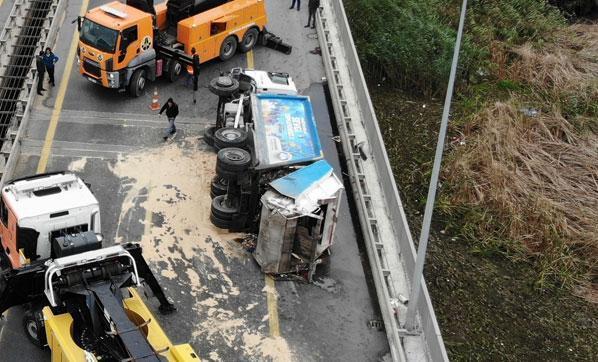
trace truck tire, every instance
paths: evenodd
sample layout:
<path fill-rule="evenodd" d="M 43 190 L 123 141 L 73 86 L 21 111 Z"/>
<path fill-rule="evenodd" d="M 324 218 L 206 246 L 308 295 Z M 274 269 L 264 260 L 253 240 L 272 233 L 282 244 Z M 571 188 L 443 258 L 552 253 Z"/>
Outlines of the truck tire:
<path fill-rule="evenodd" d="M 229 205 L 229 201 L 225 195 L 220 195 L 215 197 L 212 201 L 211 208 L 211 214 L 222 220 L 233 220 L 234 216 L 239 213 L 239 208 L 234 206 Z"/>
<path fill-rule="evenodd" d="M 239 51 L 243 53 L 245 53 L 253 49 L 253 48 L 258 41 L 259 36 L 259 32 L 257 28 L 250 28 L 250 29 L 246 31 L 240 44 L 239 45 Z"/>
<path fill-rule="evenodd" d="M 232 78 L 227 76 L 221 76 L 211 80 L 208 87 L 211 92 L 216 95 L 220 97 L 227 97 L 233 95 L 239 88 L 239 84 L 238 80 Z"/>
<path fill-rule="evenodd" d="M 182 72 L 182 66 L 180 62 L 176 59 L 172 59 L 170 62 L 168 72 L 168 80 L 171 82 L 176 82 L 179 78 Z"/>
<path fill-rule="evenodd" d="M 232 58 L 234 55 L 237 49 L 237 41 L 236 37 L 231 35 L 224 39 L 224 40 L 221 45 L 220 50 L 220 58 L 222 61 L 226 61 Z"/>
<path fill-rule="evenodd" d="M 216 127 L 210 127 L 205 129 L 203 138 L 206 144 L 213 147 L 214 145 L 214 134 Z"/>
<path fill-rule="evenodd" d="M 228 189 L 228 179 L 223 177 L 216 176 L 212 179 L 210 195 L 213 200 L 216 196 L 224 195 L 227 193 Z"/>
<path fill-rule="evenodd" d="M 214 132 L 214 145 L 217 150 L 220 150 L 229 147 L 236 147 L 241 148 L 245 146 L 247 142 L 247 132 L 243 129 L 231 127 L 224 127 L 219 129 Z"/>
<path fill-rule="evenodd" d="M 223 169 L 218 165 L 217 165 L 215 169 L 216 175 L 219 177 L 225 178 L 229 180 L 236 180 L 245 173 L 243 172 L 245 171 L 234 171 Z"/>
<path fill-rule="evenodd" d="M 218 218 L 218 217 L 213 214 L 210 215 L 210 220 L 214 226 L 215 226 L 222 229 L 229 229 L 231 228 L 233 224 L 233 220 L 226 220 Z"/>
<path fill-rule="evenodd" d="M 141 96 L 144 92 L 146 80 L 145 75 L 145 70 L 140 68 L 135 70 L 130 80 L 129 85 L 129 92 L 133 97 L 137 97 Z"/>
<path fill-rule="evenodd" d="M 22 322 L 24 330 L 27 337 L 33 344 L 41 348 L 43 348 L 47 344 L 45 327 L 42 312 L 38 311 L 29 310 L 24 314 Z"/>
<path fill-rule="evenodd" d="M 251 155 L 248 151 L 238 148 L 231 147 L 222 149 L 218 152 L 216 165 L 217 169 L 224 171 L 234 172 L 238 174 L 248 169 L 251 163 Z"/>

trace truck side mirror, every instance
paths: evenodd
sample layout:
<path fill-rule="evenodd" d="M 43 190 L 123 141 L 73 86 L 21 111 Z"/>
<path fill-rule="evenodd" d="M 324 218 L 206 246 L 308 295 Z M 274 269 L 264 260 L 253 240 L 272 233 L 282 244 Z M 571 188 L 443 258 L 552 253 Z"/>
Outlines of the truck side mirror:
<path fill-rule="evenodd" d="M 79 15 L 76 19 L 71 22 L 71 24 L 74 24 L 76 21 L 78 30 L 80 33 L 82 26 L 82 17 L 80 16 Z"/>

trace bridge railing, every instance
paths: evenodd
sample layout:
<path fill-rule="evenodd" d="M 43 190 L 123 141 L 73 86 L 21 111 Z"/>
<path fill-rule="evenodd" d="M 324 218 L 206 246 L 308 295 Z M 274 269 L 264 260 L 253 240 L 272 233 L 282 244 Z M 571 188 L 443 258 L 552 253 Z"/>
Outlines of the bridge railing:
<path fill-rule="evenodd" d="M 382 137 L 347 19 L 342 0 L 324 1 L 317 17 L 318 32 L 328 83 L 353 189 L 380 306 L 392 354 L 393 360 L 416 360 L 449 361 L 427 289 L 424 283 L 418 307 L 420 335 L 409 335 L 402 329 L 411 283 L 408 279 L 412 275 L 415 264 L 416 251 Z"/>

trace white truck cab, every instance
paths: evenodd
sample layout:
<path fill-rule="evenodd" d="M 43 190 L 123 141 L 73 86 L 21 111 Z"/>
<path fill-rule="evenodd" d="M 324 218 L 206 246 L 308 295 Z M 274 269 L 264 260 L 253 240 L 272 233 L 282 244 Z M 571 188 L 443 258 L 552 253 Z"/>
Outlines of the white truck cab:
<path fill-rule="evenodd" d="M 101 232 L 99 203 L 87 185 L 77 175 L 67 172 L 59 172 L 50 174 L 43 174 L 11 181 L 2 187 L 0 203 L 0 236 L 3 252 L 10 261 L 13 268 L 17 269 L 37 260 L 45 260 L 52 257 L 52 240 L 59 237 L 82 232 L 93 232 L 97 234 Z"/>
<path fill-rule="evenodd" d="M 289 94 L 294 95 L 298 93 L 295 83 L 288 73 L 272 72 L 239 68 L 235 68 L 230 71 L 233 76 L 237 74 L 242 74 L 250 78 L 255 86 L 254 93 Z"/>

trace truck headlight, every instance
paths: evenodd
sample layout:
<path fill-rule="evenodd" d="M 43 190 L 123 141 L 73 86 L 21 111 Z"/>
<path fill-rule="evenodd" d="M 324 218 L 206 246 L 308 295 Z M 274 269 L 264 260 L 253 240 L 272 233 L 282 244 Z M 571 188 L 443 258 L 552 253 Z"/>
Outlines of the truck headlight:
<path fill-rule="evenodd" d="M 111 88 L 115 88 L 119 87 L 119 73 L 117 72 L 107 72 L 107 77 Z"/>

